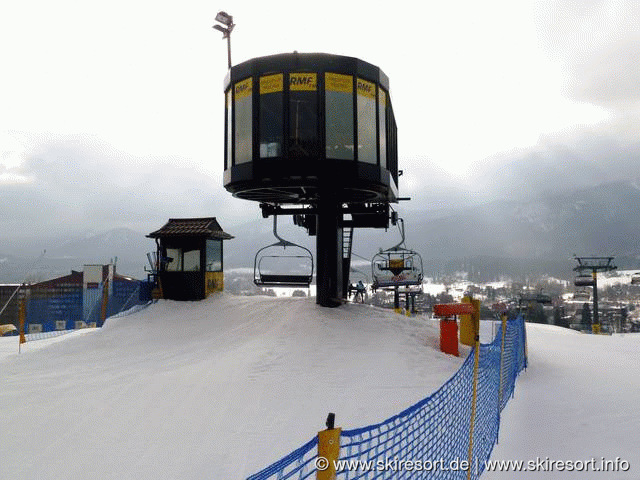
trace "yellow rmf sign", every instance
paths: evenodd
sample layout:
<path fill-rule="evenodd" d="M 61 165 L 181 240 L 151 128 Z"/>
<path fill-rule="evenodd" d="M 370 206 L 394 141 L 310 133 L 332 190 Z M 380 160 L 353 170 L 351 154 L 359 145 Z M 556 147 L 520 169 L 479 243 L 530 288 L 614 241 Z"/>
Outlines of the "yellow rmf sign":
<path fill-rule="evenodd" d="M 370 98 L 375 99 L 376 93 L 375 84 L 359 78 L 357 80 L 357 91 L 359 95 Z"/>
<path fill-rule="evenodd" d="M 235 100 L 238 101 L 244 98 L 251 96 L 252 92 L 252 79 L 248 78 L 235 84 Z"/>
<path fill-rule="evenodd" d="M 274 93 L 283 91 L 283 74 L 279 73 L 281 74 L 276 74 L 260 77 L 260 94 Z"/>
<path fill-rule="evenodd" d="M 315 91 L 317 87 L 317 73 L 289 73 L 289 89 L 292 91 Z"/>
<path fill-rule="evenodd" d="M 346 93 L 353 93 L 353 77 L 349 75 L 345 75 L 327 72 L 325 75 L 325 89 L 329 91 L 341 92 Z"/>

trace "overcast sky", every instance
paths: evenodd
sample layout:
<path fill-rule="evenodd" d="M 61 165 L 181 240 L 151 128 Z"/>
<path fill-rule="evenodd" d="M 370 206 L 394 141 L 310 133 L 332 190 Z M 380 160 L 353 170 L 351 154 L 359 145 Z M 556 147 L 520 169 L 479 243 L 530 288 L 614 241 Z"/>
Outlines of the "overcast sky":
<path fill-rule="evenodd" d="M 234 212 L 221 205 L 230 201 L 222 186 L 223 124 L 223 81 L 226 71 L 226 44 L 212 27 L 217 10 L 233 14 L 236 26 L 232 36 L 233 64 L 255 57 L 284 52 L 323 52 L 354 56 L 381 67 L 389 77 L 399 133 L 400 168 L 405 169 L 404 186 L 409 192 L 419 190 L 433 169 L 465 178 L 487 159 L 518 150 L 518 160 L 556 144 L 579 150 L 585 138 L 604 137 L 623 144 L 637 144 L 640 132 L 640 1 L 570 1 L 356 2 L 210 1 L 114 0 L 110 2 L 23 0 L 3 3 L 0 9 L 0 225 L 5 233 L 31 235 L 62 226 L 65 230 L 104 229 L 122 225 L 148 232 L 169 217 L 217 215 L 233 222 L 258 216 L 257 204 L 233 201 Z"/>

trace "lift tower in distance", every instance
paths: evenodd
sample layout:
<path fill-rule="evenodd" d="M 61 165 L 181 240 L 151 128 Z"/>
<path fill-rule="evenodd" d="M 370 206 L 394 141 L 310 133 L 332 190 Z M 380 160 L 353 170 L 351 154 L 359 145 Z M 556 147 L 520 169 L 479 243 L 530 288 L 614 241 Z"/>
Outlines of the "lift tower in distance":
<path fill-rule="evenodd" d="M 328 307 L 340 306 L 346 295 L 354 228 L 385 228 L 389 227 L 390 203 L 398 203 L 397 129 L 390 98 L 388 77 L 377 67 L 356 58 L 329 54 L 294 52 L 256 58 L 231 67 L 225 79 L 225 118 L 224 187 L 236 197 L 258 202 L 265 218 L 274 215 L 292 215 L 294 223 L 316 237 L 316 270 L 317 304 Z"/>
<path fill-rule="evenodd" d="M 598 306 L 597 275 L 598 272 L 606 272 L 614 270 L 617 268 L 613 263 L 614 257 L 581 257 L 575 256 L 574 259 L 579 263 L 573 270 L 577 272 L 574 284 L 577 286 L 589 286 L 593 287 L 593 318 L 592 329 L 593 333 L 600 333 L 600 326 Z"/>

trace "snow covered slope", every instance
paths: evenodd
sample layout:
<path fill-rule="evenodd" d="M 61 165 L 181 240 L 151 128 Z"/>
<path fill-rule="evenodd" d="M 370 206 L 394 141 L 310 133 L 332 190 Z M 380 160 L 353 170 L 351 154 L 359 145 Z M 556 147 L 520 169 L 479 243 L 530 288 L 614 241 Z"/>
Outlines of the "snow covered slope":
<path fill-rule="evenodd" d="M 223 294 L 198 302 L 161 302 L 130 316 L 108 320 L 103 329 L 81 335 L 76 334 L 25 344 L 21 355 L 7 353 L 0 361 L 3 382 L 0 399 L 4 414 L 0 416 L 0 478 L 45 479 L 241 479 L 294 450 L 322 429 L 328 412 L 336 412 L 338 426 L 353 428 L 384 420 L 432 393 L 459 368 L 467 351 L 458 359 L 438 351 L 438 332 L 436 324 L 424 319 L 412 319 L 364 305 L 347 305 L 339 309 L 319 308 L 312 298 L 239 297 Z M 4 338 L 0 350 L 7 351 L 7 340 L 15 348 L 18 340 Z"/>
<path fill-rule="evenodd" d="M 540 470 L 517 474 L 512 472 L 484 472 L 482 480 L 522 478 L 537 480 L 567 479 L 640 480 L 640 334 L 600 335 L 588 335 L 549 325 L 527 324 L 529 368 L 519 376 L 515 391 L 515 398 L 510 401 L 502 415 L 499 443 L 493 450 L 492 459 L 533 461 L 533 467 Z M 567 471 L 567 467 L 555 465 L 551 471 L 553 461 L 589 462 L 592 458 L 596 461 L 586 471 Z M 629 470 L 614 472 L 612 463 L 604 464 L 609 471 L 594 472 L 592 467 L 601 468 L 602 457 L 607 461 L 626 460 Z"/>
<path fill-rule="evenodd" d="M 0 338 L 0 405 L 0 479 L 198 479 L 227 480 L 242 479 L 285 455 L 323 429 L 327 412 L 337 413 L 337 425 L 351 429 L 384 420 L 432 393 L 459 368 L 468 350 L 459 359 L 439 353 L 437 323 L 421 318 L 412 319 L 363 305 L 347 305 L 339 309 L 320 308 L 309 298 L 238 297 L 222 294 L 197 303 L 162 301 L 137 314 L 108 320 L 103 329 L 84 330 L 53 339 L 27 343 L 18 356 L 16 338 Z M 582 460 L 620 457 L 631 464 L 628 472 L 484 472 L 482 479 L 569 479 L 640 480 L 640 335 L 591 336 L 545 325 L 528 324 L 529 368 L 518 377 L 514 397 L 503 412 L 499 444 L 494 448 L 492 460 Z M 491 324 L 483 324 L 483 342 L 491 338 Z"/>

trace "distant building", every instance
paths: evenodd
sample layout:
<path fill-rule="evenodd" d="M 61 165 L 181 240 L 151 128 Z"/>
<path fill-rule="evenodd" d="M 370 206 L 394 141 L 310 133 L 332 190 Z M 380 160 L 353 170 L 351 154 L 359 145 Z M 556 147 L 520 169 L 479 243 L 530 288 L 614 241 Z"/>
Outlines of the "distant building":
<path fill-rule="evenodd" d="M 161 228 L 146 236 L 155 239 L 157 247 L 158 268 L 157 277 L 159 291 L 162 298 L 177 300 L 198 300 L 206 298 L 210 293 L 224 290 L 223 261 L 223 241 L 235 238 L 223 231 L 215 217 L 171 219 Z"/>
<path fill-rule="evenodd" d="M 74 329 L 100 322 L 100 304 L 103 297 L 103 288 L 106 283 L 108 290 L 107 314 L 118 312 L 126 304 L 134 300 L 137 304 L 141 282 L 133 278 L 117 274 L 114 265 L 85 265 L 82 271 L 72 270 L 70 274 L 60 277 L 28 285 L 21 290 L 19 295 L 26 299 L 26 332 L 62 330 Z M 0 318 L 0 323 L 11 323 L 18 326 L 18 295 L 16 295 Z M 1 308 L 18 285 L 1 285 L 0 290 L 0 308 Z"/>

